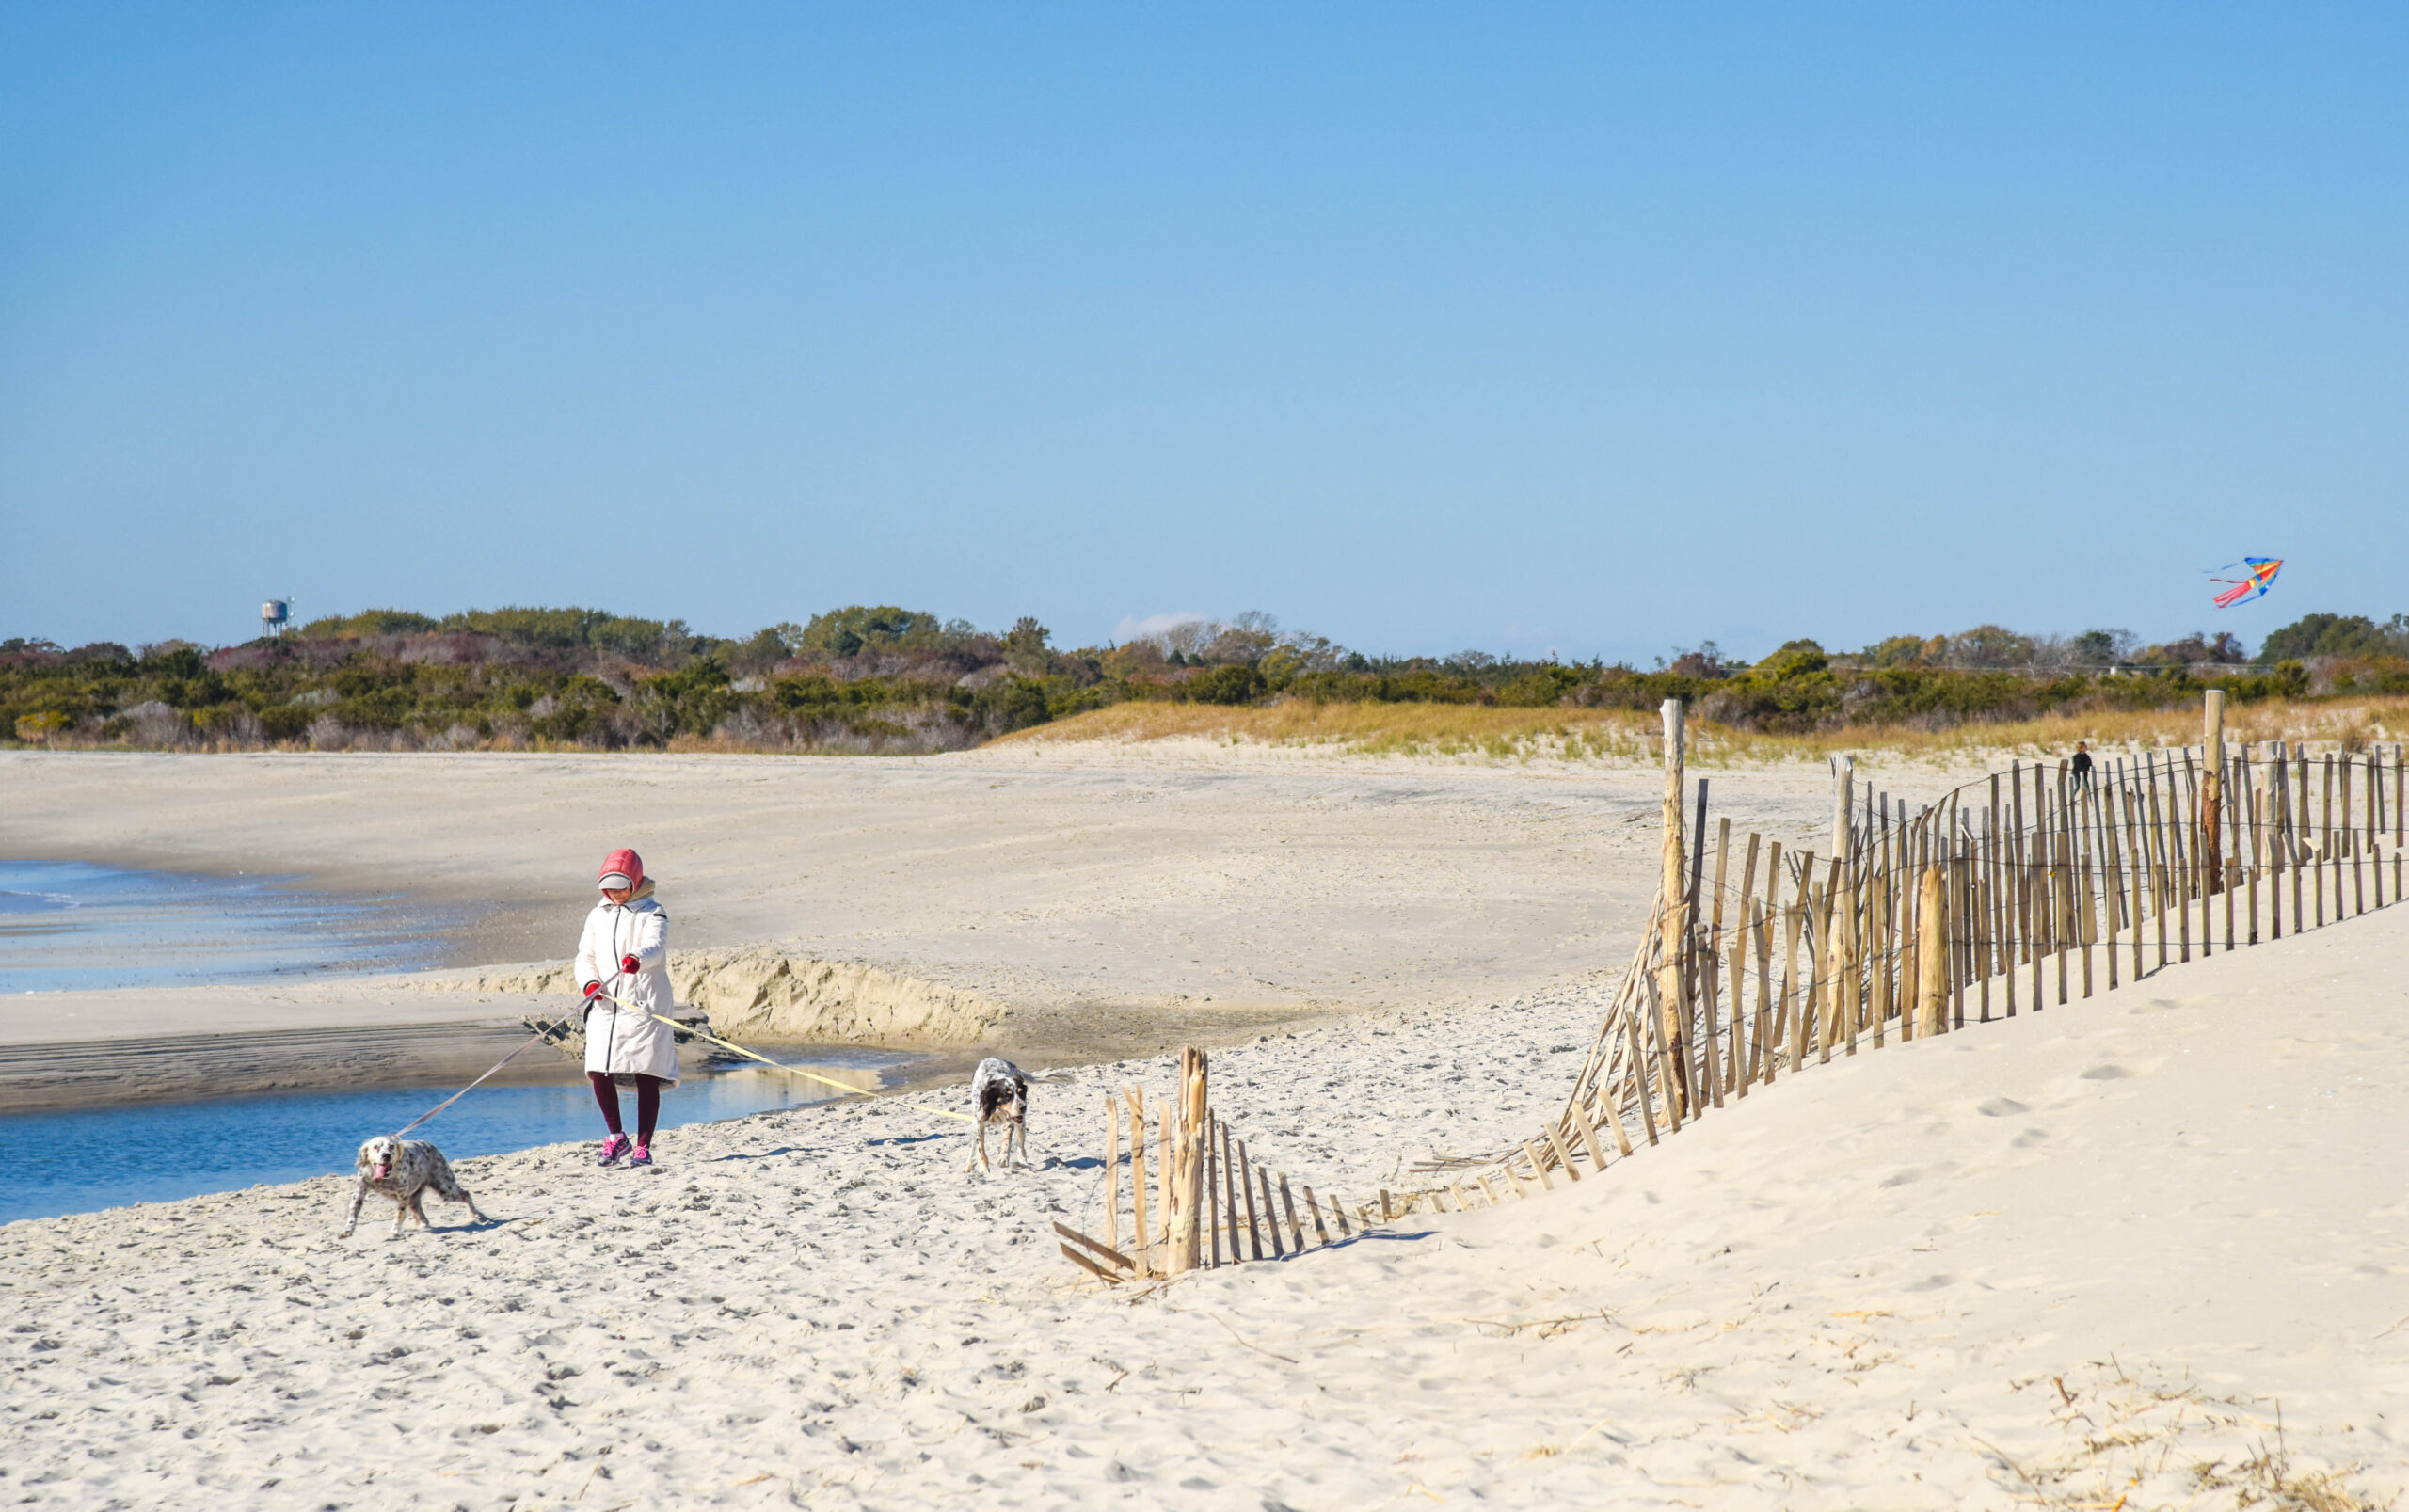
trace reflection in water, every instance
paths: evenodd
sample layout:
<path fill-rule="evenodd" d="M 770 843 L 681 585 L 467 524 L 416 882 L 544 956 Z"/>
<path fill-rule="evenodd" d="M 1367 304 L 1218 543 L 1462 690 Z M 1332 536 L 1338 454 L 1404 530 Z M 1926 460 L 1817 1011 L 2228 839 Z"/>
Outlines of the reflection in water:
<path fill-rule="evenodd" d="M 455 1089 L 412 1088 L 291 1094 L 0 1117 L 0 1221 L 162 1201 L 349 1170 L 362 1139 L 402 1127 Z M 483 1086 L 410 1136 L 433 1140 L 452 1160 L 568 1140 L 599 1141 L 603 1124 L 586 1085 Z M 663 1093 L 660 1123 L 663 1129 L 822 1102 L 834 1090 L 764 1069 L 694 1074 Z M 783 1058 L 832 1077 L 872 1088 L 917 1057 L 846 1048 L 815 1048 Z M 662 1138 L 656 1154 L 664 1166 L 676 1165 L 678 1140 Z M 590 1160 L 591 1144 L 581 1144 L 562 1159 Z M 622 1092 L 623 1118 L 633 1116 L 633 1096 Z"/>
<path fill-rule="evenodd" d="M 0 993 L 256 981 L 310 973 L 407 970 L 433 965 L 465 915 L 391 899 L 341 897 L 293 889 L 274 877 L 216 877 L 124 869 L 74 862 L 0 860 Z"/>

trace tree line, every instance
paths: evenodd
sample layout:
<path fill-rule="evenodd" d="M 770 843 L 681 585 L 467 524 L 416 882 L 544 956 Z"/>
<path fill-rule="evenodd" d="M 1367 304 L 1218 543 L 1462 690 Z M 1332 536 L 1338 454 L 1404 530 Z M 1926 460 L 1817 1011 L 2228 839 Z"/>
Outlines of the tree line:
<path fill-rule="evenodd" d="M 610 749 L 694 747 L 908 754 L 953 749 L 1116 703 L 1151 700 L 1248 707 L 1276 700 L 1644 709 L 1681 696 L 1707 720 L 1770 733 L 1906 724 L 1930 728 L 2056 713 L 2175 706 L 2213 684 L 2236 699 L 2409 693 L 2409 618 L 2310 614 L 2270 634 L 2255 656 L 2231 636 L 2202 633 L 2146 647 L 2122 629 L 2030 636 L 1990 625 L 1947 635 L 1890 637 L 1852 652 L 1795 639 L 1754 663 L 1727 657 L 1712 642 L 1658 659 L 1651 668 L 1461 653 L 1444 658 L 1371 656 L 1282 626 L 1268 613 L 1188 622 L 1125 643 L 1063 649 L 1033 617 L 994 632 L 899 606 L 849 605 L 731 640 L 694 633 L 686 625 L 578 608 L 500 608 L 437 617 L 393 609 L 316 619 L 283 636 L 212 649 L 186 642 L 66 647 L 31 637 L 0 641 L 0 741 L 63 746 L 247 749 Z"/>

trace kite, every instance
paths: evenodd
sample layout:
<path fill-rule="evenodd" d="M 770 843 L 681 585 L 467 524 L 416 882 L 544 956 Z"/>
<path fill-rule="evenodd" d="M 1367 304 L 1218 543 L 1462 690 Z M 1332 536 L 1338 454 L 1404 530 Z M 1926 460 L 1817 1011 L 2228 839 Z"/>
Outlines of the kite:
<path fill-rule="evenodd" d="M 2214 603 L 2219 608 L 2228 608 L 2262 596 L 2267 592 L 2283 565 L 2282 559 L 2247 557 L 2210 573 L 2211 581 L 2226 585 L 2215 595 Z"/>

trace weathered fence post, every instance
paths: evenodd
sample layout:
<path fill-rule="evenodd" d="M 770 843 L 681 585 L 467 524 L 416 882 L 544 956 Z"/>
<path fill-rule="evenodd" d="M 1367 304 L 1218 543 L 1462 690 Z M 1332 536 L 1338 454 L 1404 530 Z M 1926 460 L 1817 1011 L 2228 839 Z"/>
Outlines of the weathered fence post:
<path fill-rule="evenodd" d="M 2223 689 L 2209 689 L 2204 695 L 2204 738 L 2206 747 L 2199 810 L 2199 867 L 2210 892 L 2224 890 L 2222 856 L 2222 807 L 2225 758 L 2223 736 L 2225 695 Z M 2203 911 L 2204 947 L 2209 930 L 2205 907 Z"/>
<path fill-rule="evenodd" d="M 1142 1276 L 1157 1273 L 1151 1255 L 1151 1226 L 1147 1202 L 1146 1136 L 1147 1122 L 1144 1111 L 1142 1088 L 1134 1085 L 1125 1090 L 1125 1103 L 1131 1132 L 1131 1167 L 1133 1196 L 1133 1247 L 1139 1274 Z"/>
<path fill-rule="evenodd" d="M 1109 1090 L 1105 1095 L 1106 1119 L 1105 1135 L 1105 1232 L 1107 1248 L 1120 1249 L 1119 1230 L 1119 1170 L 1118 1137 L 1120 1122 L 1120 1106 Z"/>
<path fill-rule="evenodd" d="M 1677 1085 L 1664 1088 L 1670 1106 L 1684 1112 L 1688 1109 L 1689 1072 L 1681 1014 L 1688 929 L 1683 830 L 1683 826 L 1684 710 L 1681 699 L 1667 698 L 1662 705 L 1665 784 L 1662 809 L 1662 889 L 1665 904 L 1662 925 L 1659 1009 L 1665 1043 L 1672 1049 L 1671 1067 Z"/>
<path fill-rule="evenodd" d="M 1205 1053 L 1192 1046 L 1182 1049 L 1170 1197 L 1172 1210 L 1167 1271 L 1175 1274 L 1199 1267 L 1202 1233 L 1199 1220 L 1203 1206 L 1207 1109 L 1207 1073 Z"/>
<path fill-rule="evenodd" d="M 1918 973 L 1917 1002 L 1919 1016 L 1915 1030 L 1917 1037 L 1945 1031 L 1950 982 L 1947 921 L 1945 866 L 1937 863 L 1927 867 L 1922 880 L 1918 916 L 1919 942 L 1916 960 Z"/>
<path fill-rule="evenodd" d="M 1856 902 L 1858 892 L 1858 874 L 1853 837 L 1853 757 L 1835 757 L 1835 802 L 1829 882 L 1827 888 L 1824 934 L 1825 985 L 1824 1030 L 1820 1047 L 1823 1059 L 1827 1059 L 1835 1042 L 1844 1043 L 1848 1055 L 1857 1053 Z"/>

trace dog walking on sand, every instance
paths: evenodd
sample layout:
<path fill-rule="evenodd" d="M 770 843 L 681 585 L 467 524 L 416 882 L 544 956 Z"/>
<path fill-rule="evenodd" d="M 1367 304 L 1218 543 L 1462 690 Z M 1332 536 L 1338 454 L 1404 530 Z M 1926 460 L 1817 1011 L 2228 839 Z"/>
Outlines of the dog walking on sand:
<path fill-rule="evenodd" d="M 432 1143 L 382 1135 L 362 1142 L 357 1156 L 358 1185 L 343 1237 L 355 1232 L 363 1203 L 371 1192 L 390 1198 L 397 1204 L 391 1238 L 403 1234 L 407 1218 L 415 1215 L 422 1227 L 431 1227 L 422 1206 L 424 1194 L 430 1190 L 449 1201 L 467 1204 L 479 1222 L 494 1221 L 478 1208 L 471 1195 L 456 1180 L 444 1154 Z"/>

